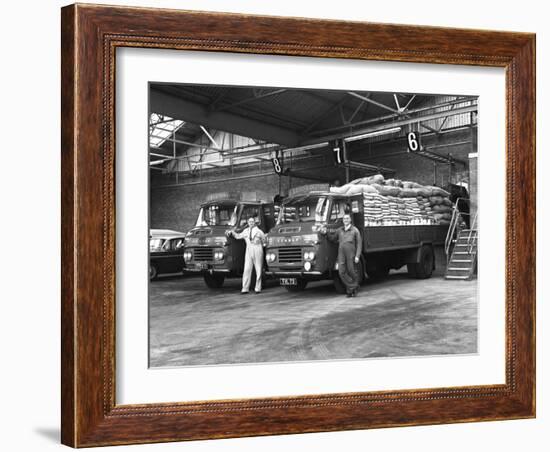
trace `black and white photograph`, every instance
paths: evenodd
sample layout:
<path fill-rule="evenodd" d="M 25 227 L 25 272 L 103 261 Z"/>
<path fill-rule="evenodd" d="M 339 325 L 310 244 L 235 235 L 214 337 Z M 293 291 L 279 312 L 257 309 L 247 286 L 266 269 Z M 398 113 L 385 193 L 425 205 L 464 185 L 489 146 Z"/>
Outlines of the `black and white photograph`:
<path fill-rule="evenodd" d="M 478 96 L 448 93 L 419 93 L 163 83 L 149 82 L 149 364 L 150 368 L 275 363 L 478 354 Z"/>

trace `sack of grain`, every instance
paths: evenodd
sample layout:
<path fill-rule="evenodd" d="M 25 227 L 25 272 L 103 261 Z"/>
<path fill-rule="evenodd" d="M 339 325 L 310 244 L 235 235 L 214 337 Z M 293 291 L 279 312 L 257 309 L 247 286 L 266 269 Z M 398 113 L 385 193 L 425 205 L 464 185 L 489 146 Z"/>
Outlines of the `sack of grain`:
<path fill-rule="evenodd" d="M 380 184 L 384 184 L 384 176 L 380 174 L 378 174 L 370 177 L 371 183 Z"/>
<path fill-rule="evenodd" d="M 432 208 L 434 212 L 441 213 L 451 212 L 452 208 L 448 206 L 441 204 L 439 205 L 434 205 Z"/>
<path fill-rule="evenodd" d="M 403 198 L 412 198 L 417 196 L 415 195 L 417 195 L 414 189 L 402 188 L 401 191 L 400 196 Z M 415 197 L 415 200 L 416 202 L 416 198 Z"/>
<path fill-rule="evenodd" d="M 395 197 L 400 195 L 401 190 L 399 187 L 389 186 L 379 186 L 375 188 L 377 189 L 377 190 L 381 195 L 388 196 L 393 196 Z"/>
<path fill-rule="evenodd" d="M 445 199 L 441 196 L 430 196 L 429 199 L 431 205 L 433 206 L 443 204 L 443 199 Z"/>
<path fill-rule="evenodd" d="M 450 221 L 451 219 L 451 214 L 449 213 L 436 213 L 432 216 L 438 221 L 445 220 Z"/>
<path fill-rule="evenodd" d="M 361 185 L 349 185 L 348 188 L 348 190 L 344 193 L 349 196 L 363 193 L 363 187 L 367 187 L 369 186 Z"/>
<path fill-rule="evenodd" d="M 429 190 L 424 187 L 419 187 L 421 188 L 414 188 L 410 190 L 417 194 L 415 195 L 425 198 L 429 198 L 431 194 L 431 190 Z"/>
<path fill-rule="evenodd" d="M 428 186 L 424 188 L 431 190 L 431 196 L 436 196 L 449 197 L 450 195 L 450 193 L 443 189 L 439 187 L 432 186 Z"/>
<path fill-rule="evenodd" d="M 368 193 L 372 193 L 374 194 L 378 193 L 375 187 L 374 187 L 370 185 L 361 185 L 364 194 Z"/>
<path fill-rule="evenodd" d="M 403 184 L 403 188 L 411 189 L 422 188 L 422 185 L 419 184 L 415 182 L 409 181 L 403 181 L 402 184 Z"/>
<path fill-rule="evenodd" d="M 330 187 L 330 192 L 332 193 L 345 194 L 349 187 L 346 185 L 339 187 Z"/>

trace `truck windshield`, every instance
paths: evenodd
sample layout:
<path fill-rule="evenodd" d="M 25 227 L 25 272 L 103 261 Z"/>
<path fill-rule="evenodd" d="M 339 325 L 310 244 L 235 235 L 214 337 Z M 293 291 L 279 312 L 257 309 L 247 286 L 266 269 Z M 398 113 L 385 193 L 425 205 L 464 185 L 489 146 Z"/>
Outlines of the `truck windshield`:
<path fill-rule="evenodd" d="M 197 227 L 202 226 L 235 226 L 237 219 L 236 211 L 237 203 L 224 203 L 222 204 L 211 204 L 201 207 L 195 226 Z"/>
<path fill-rule="evenodd" d="M 322 222 L 326 221 L 327 210 L 328 202 L 326 197 L 322 196 L 307 196 L 303 197 L 299 197 L 286 201 L 279 211 L 278 224 L 293 222 L 302 222 L 309 221 Z"/>

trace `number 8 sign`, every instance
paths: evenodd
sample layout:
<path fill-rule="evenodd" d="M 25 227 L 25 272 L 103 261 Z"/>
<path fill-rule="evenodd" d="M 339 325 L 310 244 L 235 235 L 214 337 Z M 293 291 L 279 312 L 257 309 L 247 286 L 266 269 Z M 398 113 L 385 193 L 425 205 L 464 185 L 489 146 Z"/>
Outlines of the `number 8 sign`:
<path fill-rule="evenodd" d="M 280 156 L 278 151 L 273 159 L 272 157 L 272 162 L 274 169 L 275 173 L 279 175 L 282 174 L 282 166 Z"/>

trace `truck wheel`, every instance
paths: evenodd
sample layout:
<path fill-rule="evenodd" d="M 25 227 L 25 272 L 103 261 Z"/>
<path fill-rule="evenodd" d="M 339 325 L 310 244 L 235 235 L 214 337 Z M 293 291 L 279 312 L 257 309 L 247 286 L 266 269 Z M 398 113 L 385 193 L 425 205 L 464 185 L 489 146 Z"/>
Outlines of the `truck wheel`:
<path fill-rule="evenodd" d="M 419 279 L 426 279 L 431 277 L 433 271 L 434 265 L 434 253 L 432 247 L 428 245 L 423 245 L 420 250 L 420 258 L 418 263 L 411 264 L 407 264 L 408 273 L 412 277 Z"/>
<path fill-rule="evenodd" d="M 369 279 L 376 281 L 383 280 L 388 276 L 389 272 L 389 267 L 382 262 L 376 260 L 371 262 L 367 261 L 366 270 Z"/>
<path fill-rule="evenodd" d="M 298 292 L 303 291 L 306 287 L 308 283 L 308 281 L 302 278 L 297 278 L 297 285 L 295 286 L 284 286 L 287 291 L 292 292 Z"/>
<path fill-rule="evenodd" d="M 203 275 L 205 283 L 209 288 L 214 289 L 221 288 L 223 285 L 225 278 L 226 277 L 222 274 L 216 274 L 206 273 Z"/>
<path fill-rule="evenodd" d="M 157 279 L 158 275 L 158 271 L 155 265 L 150 264 L 149 270 L 149 274 L 150 280 L 154 280 Z"/>

